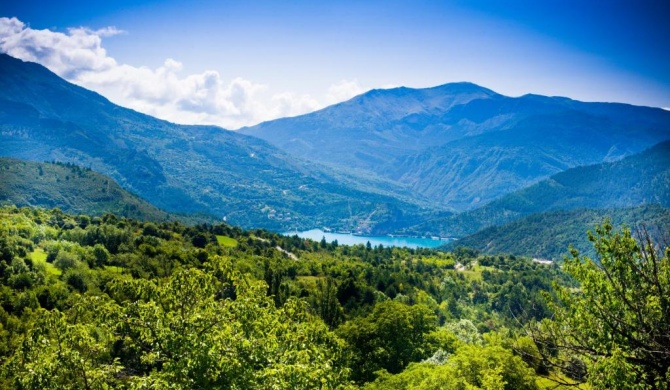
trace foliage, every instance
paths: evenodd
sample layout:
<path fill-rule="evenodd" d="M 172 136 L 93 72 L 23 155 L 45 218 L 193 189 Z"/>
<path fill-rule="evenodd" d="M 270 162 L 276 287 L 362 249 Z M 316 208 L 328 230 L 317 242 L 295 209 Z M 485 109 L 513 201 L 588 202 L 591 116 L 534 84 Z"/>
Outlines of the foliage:
<path fill-rule="evenodd" d="M 342 325 L 338 330 L 338 334 L 349 344 L 352 350 L 351 365 L 353 371 L 352 378 L 357 381 L 362 382 L 368 381 L 374 378 L 374 373 L 382 369 L 392 373 L 400 373 L 410 362 L 424 359 L 432 354 L 426 335 L 434 330 L 436 325 L 436 316 L 426 307 L 422 305 L 408 306 L 397 301 L 388 301 L 378 303 L 367 317 L 359 317 Z"/>
<path fill-rule="evenodd" d="M 383 375 L 365 388 L 370 389 L 450 389 L 480 389 L 484 390 L 521 389 L 537 389 L 534 374 L 518 356 L 514 356 L 511 351 L 499 345 L 491 345 L 481 346 L 466 344 L 461 347 L 440 364 L 426 362 L 422 363 L 413 363 L 405 371 L 398 375 Z"/>
<path fill-rule="evenodd" d="M 345 388 L 403 374 L 422 361 L 435 365 L 456 364 L 477 367 L 468 381 L 479 386 L 516 375 L 514 343 L 514 333 L 509 331 L 510 342 L 491 343 L 491 332 L 517 328 L 530 318 L 543 319 L 551 314 L 538 292 L 551 290 L 551 280 L 570 285 L 558 268 L 511 256 L 480 256 L 476 252 L 461 249 L 454 254 L 428 249 L 415 249 L 362 245 L 348 246 L 274 234 L 262 230 L 246 231 L 223 224 L 188 226 L 176 221 L 144 222 L 108 214 L 101 217 L 66 214 L 59 210 L 1 207 L 0 212 L 0 374 L 0 388 L 65 388 L 72 386 L 95 388 L 218 388 Z M 502 348 L 485 361 L 476 360 L 484 355 L 463 348 L 469 344 L 475 348 Z M 545 309 L 526 313 L 517 309 L 517 304 Z M 537 370 L 534 360 L 525 359 L 531 366 Z"/>
<path fill-rule="evenodd" d="M 536 336 L 548 360 L 561 367 L 566 374 L 577 380 L 583 379 L 584 375 L 593 388 L 667 389 L 670 372 L 670 314 L 670 247 L 658 247 L 643 228 L 639 232 L 639 242 L 634 238 L 629 228 L 617 233 L 609 221 L 596 228 L 596 235 L 588 235 L 598 255 L 596 260 L 579 256 L 578 251 L 573 251 L 573 257 L 565 260 L 565 270 L 579 282 L 579 289 L 556 286 L 558 294 L 553 306 L 556 314 L 555 323 L 545 322 Z"/>

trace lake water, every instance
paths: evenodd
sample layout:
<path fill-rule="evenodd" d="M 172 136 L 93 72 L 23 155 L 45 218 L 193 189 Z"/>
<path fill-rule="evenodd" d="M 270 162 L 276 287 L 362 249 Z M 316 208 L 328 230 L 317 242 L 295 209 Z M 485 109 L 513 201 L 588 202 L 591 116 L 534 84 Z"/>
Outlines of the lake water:
<path fill-rule="evenodd" d="M 328 243 L 337 240 L 338 244 L 347 245 L 367 244 L 368 241 L 373 246 L 377 246 L 381 244 L 385 247 L 390 246 L 416 248 L 420 247 L 431 248 L 446 244 L 449 241 L 443 240 L 438 240 L 427 238 L 396 237 L 382 236 L 361 236 L 349 234 L 335 233 L 325 232 L 319 229 L 313 229 L 308 231 L 298 232 L 288 232 L 283 234 L 290 236 L 297 235 L 302 238 L 307 238 L 318 242 L 324 237 Z"/>

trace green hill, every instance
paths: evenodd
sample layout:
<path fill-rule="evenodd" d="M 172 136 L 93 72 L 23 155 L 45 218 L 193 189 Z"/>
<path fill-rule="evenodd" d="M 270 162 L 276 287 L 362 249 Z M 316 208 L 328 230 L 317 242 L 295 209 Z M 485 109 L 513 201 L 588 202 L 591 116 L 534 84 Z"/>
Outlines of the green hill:
<path fill-rule="evenodd" d="M 570 282 L 559 268 L 536 264 L 524 258 L 475 256 L 471 253 L 450 254 L 434 250 L 359 245 L 348 246 L 279 235 L 258 229 L 251 232 L 224 224 L 187 226 L 178 222 L 155 223 L 110 217 L 90 219 L 57 211 L 0 206 L 0 330 L 0 388 L 42 389 L 138 389 L 143 387 L 190 389 L 385 389 L 398 387 L 376 382 L 418 367 L 448 369 L 438 388 L 475 388 L 494 369 L 501 387 L 508 382 L 513 389 L 539 390 L 536 382 L 543 379 L 512 350 L 520 325 L 552 316 L 543 295 L 551 292 L 552 282 L 562 285 Z M 481 355 L 496 357 L 482 369 L 479 360 Z M 460 365 L 441 364 L 447 356 Z M 487 332 L 497 344 L 486 346 Z M 458 374 L 468 370 L 468 379 Z"/>
<path fill-rule="evenodd" d="M 486 254 L 502 253 L 548 259 L 558 260 L 569 254 L 568 248 L 571 244 L 582 253 L 591 256 L 595 254 L 592 243 L 590 243 L 584 233 L 589 230 L 593 232 L 597 224 L 601 224 L 605 218 L 609 218 L 615 226 L 624 224 L 633 229 L 644 226 L 656 236 L 663 237 L 670 228 L 670 209 L 655 205 L 646 205 L 633 208 L 597 210 L 591 209 L 581 209 L 565 211 L 556 211 L 534 214 L 504 225 L 490 227 L 450 243 L 445 248 L 452 249 L 459 246 L 464 246 L 476 249 Z"/>
<path fill-rule="evenodd" d="M 436 219 L 407 230 L 411 233 L 447 236 L 465 236 L 487 227 L 505 224 L 528 215 L 550 211 L 581 209 L 629 208 L 649 204 L 659 204 L 665 207 L 670 207 L 670 142 L 666 141 L 638 154 L 613 162 L 574 168 L 560 173 L 527 188 L 511 193 L 480 208 L 446 218 Z"/>
<path fill-rule="evenodd" d="M 101 215 L 107 213 L 143 220 L 163 221 L 176 218 L 123 189 L 114 180 L 90 170 L 73 165 L 31 162 L 8 158 L 0 158 L 0 203 L 9 203 L 21 207 L 27 206 L 49 208 L 57 207 L 66 212 L 93 215 Z"/>

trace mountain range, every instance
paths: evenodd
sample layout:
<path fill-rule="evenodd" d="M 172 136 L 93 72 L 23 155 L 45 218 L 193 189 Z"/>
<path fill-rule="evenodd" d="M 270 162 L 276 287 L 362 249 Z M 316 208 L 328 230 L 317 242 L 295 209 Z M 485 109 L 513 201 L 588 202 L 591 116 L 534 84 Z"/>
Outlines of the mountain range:
<path fill-rule="evenodd" d="M 318 226 L 365 229 L 371 226 L 389 224 L 401 226 L 417 221 L 422 212 L 419 206 L 384 194 L 392 184 L 384 183 L 378 193 L 369 192 L 335 178 L 324 169 L 291 156 L 262 140 L 213 126 L 189 126 L 173 124 L 113 104 L 100 95 L 67 82 L 40 65 L 22 61 L 1 53 L 0 58 L 0 127 L 1 155 L 35 161 L 53 161 L 73 163 L 110 176 L 122 186 L 166 211 L 181 213 L 206 213 L 244 227 L 259 227 L 277 230 Z M 361 185 L 370 186 L 376 181 L 370 180 Z"/>
<path fill-rule="evenodd" d="M 406 186 L 446 208 L 458 212 L 474 209 L 506 194 L 573 167 L 615 160 L 641 151 L 670 137 L 670 112 L 660 109 L 612 103 L 585 103 L 566 98 L 527 95 L 515 98 L 503 96 L 485 88 L 469 83 L 455 83 L 427 89 L 398 88 L 387 90 L 374 90 L 347 101 L 310 114 L 271 121 L 239 130 L 243 133 L 261 138 L 294 155 L 347 170 L 364 170 Z"/>
<path fill-rule="evenodd" d="M 631 215 L 649 215 L 670 206 L 669 174 L 670 138 L 670 111 L 615 103 L 585 103 L 566 98 L 531 95 L 510 98 L 471 83 L 454 83 L 426 89 L 401 88 L 373 90 L 343 102 L 309 114 L 266 122 L 234 132 L 214 126 L 191 126 L 174 124 L 115 105 L 100 95 L 63 80 L 44 67 L 0 54 L 0 156 L 39 162 L 50 161 L 71 164 L 102 174 L 166 213 L 199 214 L 247 228 L 265 228 L 277 231 L 320 227 L 363 233 L 464 237 L 484 229 L 510 225 L 541 214 L 568 210 L 611 210 L 617 212 L 656 203 L 659 209 Z M 12 198 L 3 194 L 0 200 L 27 199 L 25 192 L 38 190 L 11 185 L 4 178 L 0 190 L 23 192 Z M 572 219 L 575 213 L 558 214 L 543 220 Z"/>

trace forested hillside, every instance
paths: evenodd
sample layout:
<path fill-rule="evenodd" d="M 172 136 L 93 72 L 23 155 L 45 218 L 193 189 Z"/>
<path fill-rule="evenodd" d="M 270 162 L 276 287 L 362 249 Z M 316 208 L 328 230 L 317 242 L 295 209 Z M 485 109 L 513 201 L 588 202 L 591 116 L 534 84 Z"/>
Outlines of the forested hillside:
<path fill-rule="evenodd" d="M 625 225 L 633 229 L 647 227 L 656 238 L 662 239 L 667 233 L 670 226 L 670 209 L 657 205 L 647 205 L 634 208 L 610 209 L 582 209 L 554 211 L 530 215 L 504 225 L 490 227 L 452 242 L 445 247 L 451 250 L 459 246 L 466 246 L 484 253 L 503 253 L 529 256 L 546 259 L 561 260 L 570 253 L 569 248 L 574 247 L 582 253 L 591 256 L 595 256 L 595 250 L 583 232 L 594 231 L 596 226 L 606 219 L 618 226 Z"/>
<path fill-rule="evenodd" d="M 140 198 L 126 191 L 110 178 L 87 169 L 72 164 L 40 163 L 0 157 L 0 202 L 21 206 L 31 206 L 47 208 L 57 207 L 66 212 L 99 215 L 109 213 L 149 221 L 162 221 L 179 218 L 158 209 Z M 182 220 L 192 219 L 198 222 L 198 217 L 181 216 Z M 200 221 L 210 221 L 214 218 L 201 218 Z"/>
<path fill-rule="evenodd" d="M 12 206 L 0 208 L 0 355 L 2 388 L 40 389 L 81 388 L 363 388 L 436 389 L 440 388 L 511 389 L 555 388 L 556 381 L 574 385 L 587 380 L 597 388 L 604 388 L 597 371 L 605 368 L 621 376 L 634 364 L 644 376 L 629 376 L 630 380 L 651 384 L 665 372 L 653 356 L 641 363 L 636 360 L 644 351 L 631 350 L 619 340 L 594 352 L 551 347 L 576 338 L 557 339 L 550 317 L 563 318 L 557 329 L 585 330 L 571 327 L 568 306 L 581 302 L 569 300 L 572 292 L 583 289 L 580 300 L 590 298 L 590 281 L 582 278 L 584 272 L 565 273 L 556 265 L 544 265 L 513 256 L 481 256 L 462 247 L 452 253 L 366 246 L 348 246 L 275 235 L 261 230 L 245 231 L 225 225 L 186 226 L 178 222 L 145 222 L 108 215 L 96 217 Z M 657 292 L 646 289 L 645 279 L 624 285 L 661 306 L 650 307 L 638 320 L 667 317 L 668 258 L 654 256 Z M 619 259 L 628 259 L 645 266 L 625 232 L 617 239 L 607 226 L 596 237 L 601 258 L 625 268 Z M 667 334 L 667 325 L 644 321 L 653 336 Z M 607 242 L 626 245 L 623 252 Z M 624 354 L 612 359 L 611 348 Z"/>
<path fill-rule="evenodd" d="M 617 161 L 569 169 L 529 187 L 509 194 L 484 206 L 474 210 L 437 219 L 403 230 L 407 234 L 425 234 L 441 236 L 464 236 L 492 226 L 500 226 L 528 215 L 560 210 L 629 208 L 645 205 L 659 204 L 664 207 L 670 207 L 670 142 L 663 142 L 642 152 Z M 645 221 L 627 219 L 620 222 L 636 223 Z M 575 214 L 565 212 L 565 216 Z"/>

